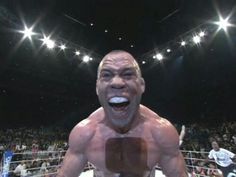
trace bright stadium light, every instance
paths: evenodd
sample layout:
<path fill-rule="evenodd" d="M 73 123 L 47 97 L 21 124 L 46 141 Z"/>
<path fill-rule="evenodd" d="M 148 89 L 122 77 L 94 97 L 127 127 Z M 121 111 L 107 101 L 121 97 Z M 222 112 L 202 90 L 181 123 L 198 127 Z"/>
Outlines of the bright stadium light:
<path fill-rule="evenodd" d="M 200 37 L 204 37 L 206 35 L 204 31 L 201 31 L 199 34 Z"/>
<path fill-rule="evenodd" d="M 65 50 L 66 48 L 65 44 L 62 44 L 58 47 L 62 50 Z"/>
<path fill-rule="evenodd" d="M 145 62 L 143 59 L 142 64 L 146 64 L 146 60 Z"/>
<path fill-rule="evenodd" d="M 160 53 L 159 52 L 156 56 L 156 57 L 160 62 L 163 58 L 163 55 Z"/>
<path fill-rule="evenodd" d="M 51 41 L 49 35 L 48 37 L 46 36 L 45 35 L 43 39 L 40 39 L 43 41 L 43 45 L 46 45 L 51 42 L 48 41 Z"/>
<path fill-rule="evenodd" d="M 79 51 L 75 51 L 75 55 L 79 56 L 80 54 L 80 52 Z"/>
<path fill-rule="evenodd" d="M 228 22 L 228 18 L 224 19 L 220 16 L 220 17 L 219 21 L 214 24 L 217 24 L 219 26 L 218 30 L 224 29 L 222 30 L 226 31 L 228 29 L 226 28 L 230 26 L 233 25 Z"/>
<path fill-rule="evenodd" d="M 40 40 L 44 41 L 43 42 L 43 45 L 46 45 L 48 49 L 53 49 L 55 46 L 55 42 L 48 37 L 44 36 L 44 38 Z"/>
<path fill-rule="evenodd" d="M 49 49 L 53 49 L 55 46 L 55 42 L 54 41 L 49 39 L 46 44 L 47 48 Z"/>
<path fill-rule="evenodd" d="M 82 60 L 84 60 L 82 61 L 86 63 L 90 61 L 90 57 L 86 55 L 85 55 Z"/>
<path fill-rule="evenodd" d="M 26 28 L 22 31 L 18 31 L 24 34 L 23 39 L 27 38 L 31 40 L 31 36 L 37 34 L 32 31 L 33 29 L 33 27 L 28 28 L 25 24 L 24 28 Z"/>
<path fill-rule="evenodd" d="M 197 44 L 201 42 L 201 40 L 200 36 L 197 35 L 193 37 L 193 40 L 195 44 Z"/>
<path fill-rule="evenodd" d="M 171 52 L 171 49 L 168 48 L 166 51 L 169 53 Z"/>
<path fill-rule="evenodd" d="M 181 41 L 181 46 L 185 46 L 186 44 L 186 42 L 185 41 Z"/>
<path fill-rule="evenodd" d="M 46 45 L 47 41 L 48 43 L 49 37 L 44 36 L 44 38 L 40 40 L 43 41 L 43 45 Z"/>

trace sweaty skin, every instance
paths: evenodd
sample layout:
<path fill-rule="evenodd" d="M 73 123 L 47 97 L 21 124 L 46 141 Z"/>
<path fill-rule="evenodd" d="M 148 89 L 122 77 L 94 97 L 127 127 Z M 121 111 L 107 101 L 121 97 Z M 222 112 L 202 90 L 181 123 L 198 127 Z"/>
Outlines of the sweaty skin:
<path fill-rule="evenodd" d="M 105 56 L 99 66 L 96 90 L 100 103 L 102 107 L 95 111 L 86 119 L 77 124 L 70 133 L 69 140 L 69 147 L 67 151 L 61 168 L 57 176 L 66 177 L 78 177 L 88 161 L 93 164 L 102 177 L 146 177 L 151 176 L 152 169 L 158 164 L 162 169 L 164 174 L 168 177 L 187 177 L 186 168 L 182 155 L 179 150 L 179 137 L 177 131 L 170 122 L 165 119 L 160 117 L 154 112 L 148 108 L 140 104 L 141 97 L 145 89 L 145 83 L 143 79 L 138 65 L 134 58 L 128 53 L 124 51 L 113 51 Z M 118 106 L 113 104 L 114 98 L 122 98 L 124 102 Z"/>

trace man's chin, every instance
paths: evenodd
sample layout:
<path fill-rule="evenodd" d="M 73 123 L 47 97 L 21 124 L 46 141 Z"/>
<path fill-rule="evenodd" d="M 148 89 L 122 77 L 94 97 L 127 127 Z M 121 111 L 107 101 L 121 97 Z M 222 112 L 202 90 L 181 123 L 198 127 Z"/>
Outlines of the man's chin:
<path fill-rule="evenodd" d="M 113 126 L 114 127 L 120 129 L 126 128 L 130 126 L 128 125 L 130 125 L 132 121 L 132 117 L 129 112 L 123 112 L 115 111 L 111 111 L 108 118 L 111 123 Z"/>
<path fill-rule="evenodd" d="M 109 112 L 108 110 L 110 116 L 115 119 L 122 120 L 127 119 L 130 115 L 131 114 L 130 110 L 131 112 L 130 107 L 128 104 L 128 106 L 122 107 L 111 107 L 110 105 L 109 110 Z"/>

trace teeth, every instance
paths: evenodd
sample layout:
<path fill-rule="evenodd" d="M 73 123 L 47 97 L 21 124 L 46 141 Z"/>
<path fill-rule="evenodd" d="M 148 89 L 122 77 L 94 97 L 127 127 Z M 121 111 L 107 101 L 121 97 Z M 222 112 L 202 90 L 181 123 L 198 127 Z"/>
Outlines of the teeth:
<path fill-rule="evenodd" d="M 119 103 L 128 102 L 128 99 L 124 97 L 114 97 L 110 99 L 109 102 L 110 103 Z"/>

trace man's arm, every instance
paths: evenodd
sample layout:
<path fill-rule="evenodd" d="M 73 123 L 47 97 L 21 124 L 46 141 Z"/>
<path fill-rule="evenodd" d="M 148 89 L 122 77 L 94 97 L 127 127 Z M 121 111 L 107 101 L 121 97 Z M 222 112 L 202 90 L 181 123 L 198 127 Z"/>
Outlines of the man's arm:
<path fill-rule="evenodd" d="M 185 168 L 185 163 L 182 155 L 180 151 L 178 150 L 172 150 L 174 151 L 168 154 L 163 154 L 161 158 L 160 165 L 162 168 L 164 174 L 168 177 L 186 177 L 188 176 L 186 166 Z M 175 151 L 177 152 L 174 152 Z"/>
<path fill-rule="evenodd" d="M 165 119 L 162 119 L 161 124 L 161 126 L 159 126 L 159 134 L 156 135 L 156 140 L 158 143 L 160 147 L 161 152 L 159 165 L 161 166 L 163 172 L 166 176 L 167 177 L 186 177 L 188 176 L 187 171 L 184 160 L 182 154 L 179 149 L 179 137 L 178 133 L 171 123 Z"/>
<path fill-rule="evenodd" d="M 75 152 L 69 148 L 66 153 L 65 158 L 64 158 L 62 166 L 57 176 L 60 177 L 78 177 L 79 175 L 83 170 L 87 162 L 87 160 L 84 154 Z"/>
<path fill-rule="evenodd" d="M 208 162 L 214 160 L 213 153 L 213 151 L 211 150 L 208 155 L 205 161 Z"/>
<path fill-rule="evenodd" d="M 62 166 L 57 176 L 60 177 L 78 177 L 83 170 L 88 160 L 85 154 L 85 151 L 88 143 L 91 138 L 92 135 L 86 126 L 83 122 L 83 121 L 77 125 L 71 132 L 69 138 L 69 147 L 66 153 L 63 161 Z"/>

